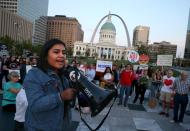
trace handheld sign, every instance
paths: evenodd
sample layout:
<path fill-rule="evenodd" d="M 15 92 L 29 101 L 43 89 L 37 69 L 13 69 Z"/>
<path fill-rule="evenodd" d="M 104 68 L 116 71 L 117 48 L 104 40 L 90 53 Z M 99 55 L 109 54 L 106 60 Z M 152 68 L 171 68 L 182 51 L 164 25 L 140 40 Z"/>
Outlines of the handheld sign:
<path fill-rule="evenodd" d="M 104 72 L 106 67 L 110 67 L 112 70 L 112 61 L 105 61 L 97 60 L 96 67 L 96 71 L 99 72 Z"/>
<path fill-rule="evenodd" d="M 139 58 L 139 56 L 138 52 L 137 52 L 134 50 L 130 50 L 128 53 L 127 57 L 129 62 L 134 63 L 138 62 Z"/>
<path fill-rule="evenodd" d="M 157 55 L 157 66 L 172 66 L 173 59 L 173 55 Z"/>

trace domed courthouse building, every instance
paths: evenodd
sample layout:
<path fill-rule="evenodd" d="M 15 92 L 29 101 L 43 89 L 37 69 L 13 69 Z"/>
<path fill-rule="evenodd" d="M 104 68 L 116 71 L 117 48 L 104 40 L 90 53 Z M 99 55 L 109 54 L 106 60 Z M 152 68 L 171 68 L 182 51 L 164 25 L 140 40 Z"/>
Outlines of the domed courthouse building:
<path fill-rule="evenodd" d="M 97 59 L 106 60 L 127 60 L 127 55 L 129 50 L 133 48 L 130 47 L 130 42 L 128 32 L 126 28 L 126 25 L 124 25 L 128 39 L 128 47 L 126 46 L 120 46 L 116 44 L 116 29 L 114 25 L 111 20 L 111 15 L 116 15 L 114 14 L 109 14 L 102 18 L 102 19 L 97 26 L 94 32 L 90 43 L 85 43 L 78 41 L 74 43 L 73 57 L 74 56 L 80 56 L 89 57 L 93 57 Z M 95 36 L 95 34 L 101 22 L 105 18 L 107 18 L 107 20 L 102 26 L 99 33 L 99 42 L 97 43 L 93 43 L 93 40 Z M 117 16 L 122 20 L 123 24 L 124 24 L 123 20 L 117 15 L 115 16 Z"/>

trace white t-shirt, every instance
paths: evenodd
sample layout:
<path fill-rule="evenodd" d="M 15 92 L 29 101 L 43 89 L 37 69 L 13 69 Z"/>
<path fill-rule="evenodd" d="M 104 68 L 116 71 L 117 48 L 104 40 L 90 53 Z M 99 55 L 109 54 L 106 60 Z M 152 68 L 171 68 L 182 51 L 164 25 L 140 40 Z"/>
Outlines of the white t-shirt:
<path fill-rule="evenodd" d="M 172 87 L 173 89 L 173 86 L 175 79 L 173 76 L 169 78 L 165 75 L 164 77 L 163 75 L 163 85 L 161 89 L 162 92 L 172 93 L 173 91 Z"/>
<path fill-rule="evenodd" d="M 25 91 L 22 87 L 21 89 L 17 95 L 16 98 L 16 111 L 14 119 L 15 120 L 19 122 L 25 122 L 25 114 L 28 104 L 26 96 Z"/>
<path fill-rule="evenodd" d="M 94 78 L 96 73 L 95 69 L 88 69 L 87 68 L 86 75 L 89 81 L 92 81 Z"/>
<path fill-rule="evenodd" d="M 112 78 L 112 77 L 111 73 L 106 73 L 104 76 L 104 80 L 108 80 Z"/>

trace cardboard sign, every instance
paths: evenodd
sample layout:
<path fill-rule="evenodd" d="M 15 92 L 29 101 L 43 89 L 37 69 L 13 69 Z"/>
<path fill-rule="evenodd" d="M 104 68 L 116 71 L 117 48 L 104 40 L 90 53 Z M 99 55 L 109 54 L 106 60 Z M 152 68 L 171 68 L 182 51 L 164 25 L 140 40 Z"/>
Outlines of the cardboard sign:
<path fill-rule="evenodd" d="M 110 67 L 112 70 L 112 61 L 105 61 L 97 60 L 96 67 L 96 71 L 99 72 L 104 72 L 106 67 Z"/>
<path fill-rule="evenodd" d="M 157 66 L 172 66 L 173 59 L 173 55 L 157 55 Z"/>

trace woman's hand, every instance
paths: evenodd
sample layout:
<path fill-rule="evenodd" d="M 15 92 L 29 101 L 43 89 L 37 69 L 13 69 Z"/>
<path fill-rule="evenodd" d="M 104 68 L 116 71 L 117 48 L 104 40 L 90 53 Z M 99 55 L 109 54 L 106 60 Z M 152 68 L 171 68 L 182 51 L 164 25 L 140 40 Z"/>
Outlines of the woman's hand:
<path fill-rule="evenodd" d="M 62 99 L 63 100 L 72 100 L 74 97 L 76 93 L 76 90 L 73 88 L 69 88 L 65 89 L 62 93 L 61 91 L 60 95 Z"/>

